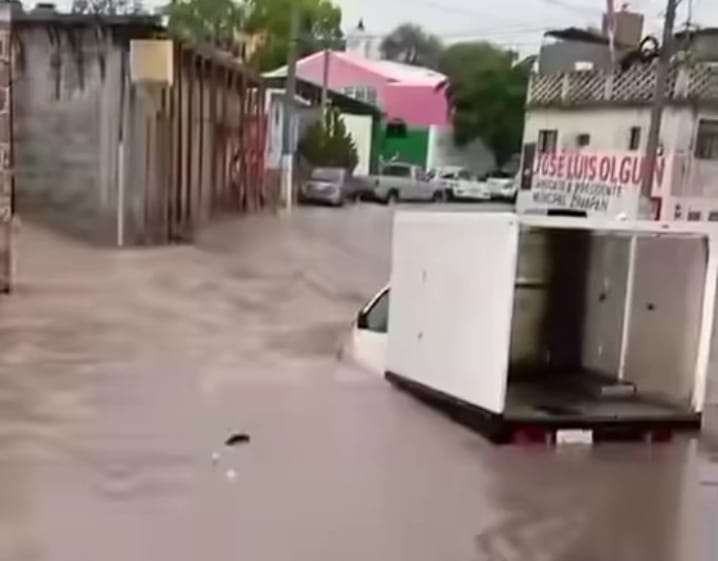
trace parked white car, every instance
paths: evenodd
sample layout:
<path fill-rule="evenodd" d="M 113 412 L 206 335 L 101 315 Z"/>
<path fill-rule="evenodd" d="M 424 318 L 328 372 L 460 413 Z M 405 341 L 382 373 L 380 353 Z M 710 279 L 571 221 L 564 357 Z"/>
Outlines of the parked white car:
<path fill-rule="evenodd" d="M 487 183 L 479 180 L 466 168 L 459 166 L 448 166 L 434 169 L 429 172 L 429 176 L 432 182 L 441 186 L 448 195 L 448 198 L 454 200 L 488 200 L 492 197 Z"/>
<path fill-rule="evenodd" d="M 495 172 L 488 175 L 486 182 L 491 199 L 498 199 L 510 201 L 515 201 L 518 192 L 519 180 L 518 175 L 511 174 L 503 172 Z"/>

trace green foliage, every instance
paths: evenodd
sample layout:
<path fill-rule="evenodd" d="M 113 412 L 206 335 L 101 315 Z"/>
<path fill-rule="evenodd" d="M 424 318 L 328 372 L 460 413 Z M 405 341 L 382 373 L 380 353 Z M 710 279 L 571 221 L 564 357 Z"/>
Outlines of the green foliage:
<path fill-rule="evenodd" d="M 434 69 L 438 67 L 443 47 L 439 38 L 425 31 L 418 25 L 406 23 L 399 26 L 387 36 L 383 40 L 380 47 L 383 58 L 416 66 L 422 66 Z"/>
<path fill-rule="evenodd" d="M 235 0 L 173 0 L 166 8 L 166 13 L 169 17 L 169 28 L 174 33 L 197 44 L 207 44 L 231 50 L 235 44 L 244 23 L 248 4 Z"/>
<path fill-rule="evenodd" d="M 261 33 L 265 34 L 263 43 L 254 56 L 252 62 L 261 71 L 272 70 L 286 64 L 290 43 L 290 22 L 293 3 L 300 3 L 300 40 L 297 46 L 299 58 L 315 52 L 324 46 L 331 46 L 335 48 L 342 37 L 341 26 L 341 10 L 329 0 L 248 0 L 251 7 L 246 30 L 251 33 Z"/>
<path fill-rule="evenodd" d="M 525 103 L 530 68 L 528 64 L 516 63 L 516 53 L 502 49 L 485 42 L 456 43 L 446 49 L 441 56 L 439 69 L 448 76 L 445 92 L 453 112 L 454 133 L 457 144 L 464 145 L 479 137 L 493 150 L 499 167 L 507 162 L 520 148 L 523 130 Z"/>
<path fill-rule="evenodd" d="M 345 124 L 338 111 L 331 109 L 327 112 L 323 121 L 319 121 L 308 128 L 299 143 L 299 152 L 312 166 L 335 167 L 342 167 L 352 172 L 358 163 L 358 156 L 355 143 L 346 128 Z"/>
<path fill-rule="evenodd" d="M 341 39 L 341 10 L 332 4 L 331 0 L 172 0 L 164 10 L 169 17 L 170 30 L 198 44 L 209 44 L 233 51 L 242 33 L 261 36 L 261 45 L 254 54 L 251 62 L 262 71 L 274 69 L 286 63 L 290 42 L 290 22 L 293 3 L 300 4 L 300 39 L 297 52 L 300 57 L 313 52 L 326 45 L 337 47 L 337 40 Z M 125 0 L 91 0 L 98 1 L 129 1 Z M 74 0 L 84 2 L 90 0 Z"/>

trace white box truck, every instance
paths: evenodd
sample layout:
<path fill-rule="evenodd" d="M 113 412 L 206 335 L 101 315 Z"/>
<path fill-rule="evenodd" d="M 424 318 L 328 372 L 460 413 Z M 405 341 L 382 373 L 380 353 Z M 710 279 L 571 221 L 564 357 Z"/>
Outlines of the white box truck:
<path fill-rule="evenodd" d="M 718 265 L 718 228 L 706 223 L 617 222 L 608 220 L 460 212 L 400 212 L 395 219 L 386 365 L 386 379 L 446 409 L 499 443 L 534 436 L 558 440 L 569 431 L 587 431 L 595 439 L 637 432 L 646 438 L 677 428 L 699 427 L 711 351 Z"/>

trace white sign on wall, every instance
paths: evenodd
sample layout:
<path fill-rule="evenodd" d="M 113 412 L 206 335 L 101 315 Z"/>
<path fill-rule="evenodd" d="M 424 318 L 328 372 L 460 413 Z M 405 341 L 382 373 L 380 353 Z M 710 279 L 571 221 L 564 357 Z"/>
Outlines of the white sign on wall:
<path fill-rule="evenodd" d="M 621 214 L 631 217 L 637 216 L 641 187 L 646 166 L 644 155 L 634 152 L 608 151 L 593 152 L 583 150 L 579 151 L 561 151 L 537 154 L 532 165 L 532 178 L 529 207 L 536 209 L 561 209 L 613 216 Z M 656 164 L 652 196 L 659 196 L 670 193 L 670 186 L 672 157 L 660 156 Z"/>

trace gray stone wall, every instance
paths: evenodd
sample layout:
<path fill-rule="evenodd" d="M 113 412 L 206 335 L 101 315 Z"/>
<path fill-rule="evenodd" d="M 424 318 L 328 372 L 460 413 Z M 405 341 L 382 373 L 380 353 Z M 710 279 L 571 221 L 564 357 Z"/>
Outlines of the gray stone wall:
<path fill-rule="evenodd" d="M 14 91 L 16 98 L 14 117 L 17 210 L 20 214 L 39 215 L 69 232 L 102 243 L 114 240 L 113 217 L 115 213 L 116 142 L 120 107 L 120 69 L 123 53 L 111 36 L 89 27 L 78 29 L 38 26 L 19 26 Z"/>
<path fill-rule="evenodd" d="M 11 113 L 12 99 L 11 79 L 12 73 L 12 60 L 10 56 L 11 19 L 12 11 L 10 5 L 0 6 L 0 291 L 9 292 L 12 286 L 13 248 L 12 170 L 13 166 L 12 155 Z"/>

